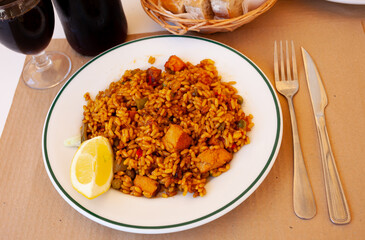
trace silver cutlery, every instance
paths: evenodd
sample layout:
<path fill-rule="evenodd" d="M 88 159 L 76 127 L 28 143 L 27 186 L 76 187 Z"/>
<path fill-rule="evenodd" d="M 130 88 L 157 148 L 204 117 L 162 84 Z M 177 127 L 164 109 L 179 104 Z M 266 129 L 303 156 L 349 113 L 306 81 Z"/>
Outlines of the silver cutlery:
<path fill-rule="evenodd" d="M 327 202 L 330 219 L 334 224 L 348 224 L 351 220 L 349 209 L 339 176 L 331 148 L 326 126 L 324 109 L 327 105 L 327 96 L 321 79 L 315 64 L 308 52 L 302 47 L 302 52 L 308 87 L 310 94 L 317 130 L 320 145 L 324 179 L 325 185 Z"/>
<path fill-rule="evenodd" d="M 280 41 L 280 65 L 278 58 L 277 43 L 275 40 L 274 49 L 274 62 L 275 84 L 279 93 L 280 93 L 287 98 L 290 114 L 292 129 L 293 140 L 294 162 L 293 191 L 293 200 L 294 212 L 299 218 L 306 219 L 312 219 L 316 214 L 316 206 L 310 182 L 308 176 L 304 161 L 299 138 L 296 119 L 293 102 L 293 97 L 297 92 L 299 88 L 297 69 L 294 45 L 293 41 L 291 41 L 291 48 L 292 56 L 290 65 L 288 41 L 286 41 L 286 74 L 285 71 L 285 65 L 284 61 L 282 41 Z M 292 67 L 293 77 L 291 75 L 291 69 Z M 280 66 L 280 74 L 279 71 L 279 64 Z"/>

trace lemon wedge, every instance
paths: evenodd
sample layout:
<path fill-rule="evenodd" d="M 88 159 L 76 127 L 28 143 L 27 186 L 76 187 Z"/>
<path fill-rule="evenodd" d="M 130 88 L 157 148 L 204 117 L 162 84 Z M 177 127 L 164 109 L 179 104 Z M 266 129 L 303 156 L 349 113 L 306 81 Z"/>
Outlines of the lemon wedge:
<path fill-rule="evenodd" d="M 78 149 L 73 158 L 71 166 L 71 181 L 72 185 L 76 190 L 87 198 L 92 199 L 104 193 L 109 190 L 113 176 L 113 167 L 114 155 L 110 144 L 107 138 L 99 136 L 83 142 Z"/>

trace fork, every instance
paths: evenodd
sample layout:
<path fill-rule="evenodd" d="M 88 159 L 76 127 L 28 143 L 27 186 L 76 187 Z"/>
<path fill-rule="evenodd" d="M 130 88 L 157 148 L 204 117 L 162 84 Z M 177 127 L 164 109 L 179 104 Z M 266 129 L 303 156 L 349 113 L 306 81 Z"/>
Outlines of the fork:
<path fill-rule="evenodd" d="M 274 47 L 274 68 L 276 89 L 286 98 L 288 103 L 291 121 L 293 138 L 294 167 L 293 186 L 293 200 L 294 212 L 299 218 L 306 219 L 310 219 L 314 217 L 316 213 L 316 206 L 313 194 L 304 161 L 299 138 L 295 113 L 293 102 L 293 97 L 297 92 L 299 88 L 297 68 L 294 44 L 291 40 L 291 53 L 292 56 L 290 64 L 288 41 L 286 41 L 285 58 L 286 65 L 284 62 L 283 49 L 283 44 L 280 40 L 280 62 L 279 64 L 278 56 L 277 42 L 275 40 Z M 280 73 L 279 70 L 279 66 L 280 64 Z"/>

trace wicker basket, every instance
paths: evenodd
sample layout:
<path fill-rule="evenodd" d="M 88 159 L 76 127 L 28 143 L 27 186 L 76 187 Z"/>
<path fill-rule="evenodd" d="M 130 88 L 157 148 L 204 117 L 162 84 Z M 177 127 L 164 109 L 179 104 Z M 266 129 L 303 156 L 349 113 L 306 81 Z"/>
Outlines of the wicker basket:
<path fill-rule="evenodd" d="M 277 0 L 268 0 L 264 3 L 258 8 L 238 17 L 229 19 L 214 20 L 196 19 L 189 19 L 183 18 L 166 11 L 166 10 L 156 4 L 151 0 L 141 0 L 141 4 L 146 13 L 156 22 L 164 28 L 173 34 L 182 35 L 189 31 L 194 31 L 202 33 L 206 33 L 225 32 L 232 31 L 245 24 L 250 22 L 257 17 L 268 10 L 274 5 Z"/>

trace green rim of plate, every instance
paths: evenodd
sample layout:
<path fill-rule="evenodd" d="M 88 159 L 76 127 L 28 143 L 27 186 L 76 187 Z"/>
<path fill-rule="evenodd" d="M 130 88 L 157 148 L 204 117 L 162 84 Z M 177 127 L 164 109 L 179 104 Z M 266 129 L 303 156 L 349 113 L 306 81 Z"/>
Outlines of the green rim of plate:
<path fill-rule="evenodd" d="M 72 75 L 72 76 L 64 85 L 60 90 L 52 103 L 46 118 L 43 134 L 43 155 L 46 165 L 46 167 L 54 182 L 67 199 L 68 199 L 77 207 L 84 212 L 92 216 L 93 217 L 112 225 L 135 229 L 149 229 L 153 230 L 162 229 L 167 229 L 181 227 L 196 223 L 209 218 L 221 212 L 231 206 L 244 196 L 250 189 L 252 189 L 261 178 L 273 160 L 279 143 L 281 130 L 281 112 L 276 95 L 269 81 L 259 68 L 249 59 L 241 53 L 234 49 L 222 43 L 212 40 L 204 38 L 193 36 L 160 35 L 133 40 L 114 47 L 104 52 L 92 59 L 88 62 Z M 94 213 L 81 205 L 66 192 L 56 178 L 50 164 L 47 149 L 47 134 L 50 118 L 53 110 L 61 94 L 71 81 L 85 68 L 92 62 L 106 54 L 118 48 L 137 42 L 158 38 L 168 38 L 166 37 L 186 38 L 190 38 L 209 42 L 223 47 L 237 54 L 255 68 L 265 82 L 270 91 L 275 104 L 275 106 L 277 117 L 277 130 L 273 147 L 271 153 L 265 166 L 255 180 L 244 191 L 231 201 L 222 207 L 206 215 L 196 219 L 180 223 L 160 226 L 146 226 L 132 225 L 111 220 Z"/>

